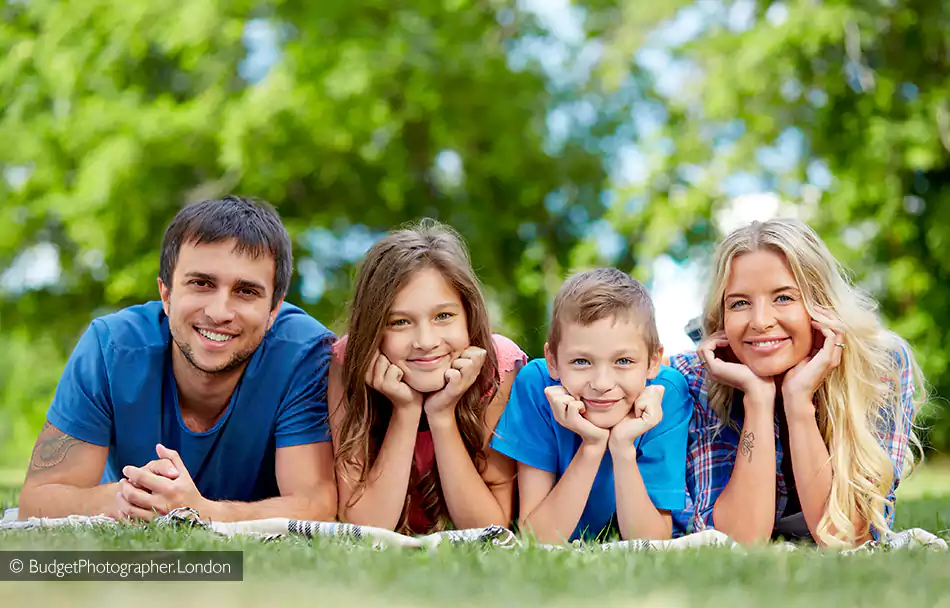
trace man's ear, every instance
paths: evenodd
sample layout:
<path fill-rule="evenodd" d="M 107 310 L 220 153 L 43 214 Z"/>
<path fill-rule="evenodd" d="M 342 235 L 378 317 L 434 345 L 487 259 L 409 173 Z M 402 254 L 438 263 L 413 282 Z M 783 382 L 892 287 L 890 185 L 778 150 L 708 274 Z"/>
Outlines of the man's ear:
<path fill-rule="evenodd" d="M 657 378 L 663 358 L 664 349 L 662 345 L 659 345 L 657 351 L 650 358 L 647 378 L 651 380 Z"/>
<path fill-rule="evenodd" d="M 547 342 L 544 345 L 544 354 L 548 369 L 549 376 L 554 380 L 559 380 L 559 376 L 557 370 L 555 355 L 550 346 Z"/>
<path fill-rule="evenodd" d="M 273 308 L 269 316 L 268 323 L 267 327 L 265 331 L 267 331 L 271 328 L 277 317 L 284 300 L 282 297 Z"/>
<path fill-rule="evenodd" d="M 169 308 L 170 288 L 166 285 L 164 283 L 160 277 L 156 279 L 159 291 L 160 298 L 162 302 L 164 312 L 167 316 L 169 313 Z"/>

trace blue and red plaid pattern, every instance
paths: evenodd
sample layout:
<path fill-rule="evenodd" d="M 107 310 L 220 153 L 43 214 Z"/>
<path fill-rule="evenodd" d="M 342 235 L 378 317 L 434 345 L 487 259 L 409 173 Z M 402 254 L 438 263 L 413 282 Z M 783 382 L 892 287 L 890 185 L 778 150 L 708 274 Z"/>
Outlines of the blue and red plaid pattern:
<path fill-rule="evenodd" d="M 733 408 L 731 415 L 736 424 L 732 426 L 728 421 L 720 425 L 720 418 L 709 406 L 707 399 L 709 376 L 695 351 L 671 356 L 670 365 L 684 375 L 694 402 L 694 410 L 689 429 L 687 449 L 687 505 L 685 510 L 673 514 L 674 522 L 680 533 L 693 533 L 713 526 L 712 517 L 714 504 L 729 481 L 735 462 L 742 423 L 742 408 Z M 879 432 L 880 443 L 885 446 L 894 465 L 894 481 L 887 497 L 893 504 L 908 451 L 914 416 L 914 389 L 907 347 L 902 343 L 895 354 L 899 361 L 901 406 L 899 420 L 892 420 L 890 415 Z M 780 442 L 778 420 L 775 425 L 776 467 L 777 480 L 776 521 L 782 516 L 788 500 L 785 480 L 781 468 L 784 447 Z M 889 525 L 893 525 L 893 508 L 887 507 L 885 515 Z M 874 537 L 878 538 L 878 531 L 872 530 Z"/>

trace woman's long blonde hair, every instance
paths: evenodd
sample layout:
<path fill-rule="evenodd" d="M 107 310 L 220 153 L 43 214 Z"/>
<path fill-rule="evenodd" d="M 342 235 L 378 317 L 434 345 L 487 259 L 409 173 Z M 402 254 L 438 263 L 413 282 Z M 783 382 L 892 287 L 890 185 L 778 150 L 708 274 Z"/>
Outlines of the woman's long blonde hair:
<path fill-rule="evenodd" d="M 709 336 L 724 329 L 724 296 L 734 258 L 745 253 L 771 249 L 785 258 L 802 294 L 805 307 L 811 316 L 816 317 L 816 305 L 834 312 L 847 339 L 840 366 L 834 369 L 815 395 L 819 429 L 829 452 L 834 475 L 826 512 L 819 523 L 817 537 L 828 546 L 846 546 L 867 535 L 869 525 L 882 532 L 889 529 L 884 507 L 894 508 L 887 499 L 897 470 L 906 474 L 914 467 L 915 458 L 914 447 L 921 454 L 921 445 L 913 428 L 913 419 L 927 398 L 923 375 L 909 347 L 903 339 L 884 328 L 878 314 L 876 301 L 851 283 L 845 271 L 815 232 L 805 223 L 792 219 L 776 219 L 749 225 L 731 232 L 718 246 L 715 258 L 715 272 L 706 304 L 703 322 L 704 335 Z M 708 402 L 723 423 L 733 424 L 730 413 L 734 390 L 709 379 Z M 909 445 L 902 462 L 894 462 L 882 442 L 882 434 L 907 425 L 910 429 Z M 915 393 L 911 420 L 907 420 L 900 390 L 901 373 L 910 373 Z M 859 530 L 852 523 L 856 518 L 865 523 Z"/>
<path fill-rule="evenodd" d="M 463 444 L 480 473 L 488 462 L 484 448 L 486 397 L 495 394 L 499 385 L 498 361 L 492 339 L 489 316 L 479 282 L 471 266 L 469 254 L 462 238 L 451 228 L 434 220 L 427 219 L 387 234 L 369 250 L 359 270 L 350 311 L 342 375 L 343 395 L 341 403 L 343 413 L 336 464 L 338 473 L 356 484 L 350 506 L 360 498 L 380 449 L 392 415 L 392 404 L 384 395 L 366 385 L 364 378 L 380 346 L 390 309 L 398 292 L 417 271 L 434 268 L 458 292 L 466 314 L 470 344 L 487 350 L 486 359 L 477 379 L 458 402 L 455 413 Z M 448 520 L 448 511 L 436 466 L 420 475 L 413 465 L 410 476 L 410 490 L 396 531 L 406 533 L 427 533 L 432 530 L 412 530 L 408 516 L 411 509 L 419 508 L 434 522 L 436 530 L 444 528 Z M 412 488 L 418 489 L 421 505 L 412 504 L 411 493 Z M 349 471 L 356 471 L 356 478 L 352 479 Z"/>

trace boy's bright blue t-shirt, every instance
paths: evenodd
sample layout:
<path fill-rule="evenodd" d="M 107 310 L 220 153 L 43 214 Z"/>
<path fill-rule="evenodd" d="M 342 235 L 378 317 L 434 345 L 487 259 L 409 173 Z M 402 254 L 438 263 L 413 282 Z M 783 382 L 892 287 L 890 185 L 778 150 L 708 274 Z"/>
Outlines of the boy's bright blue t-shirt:
<path fill-rule="evenodd" d="M 209 500 L 255 501 L 279 495 L 275 471 L 275 449 L 330 440 L 326 397 L 328 372 L 334 335 L 318 321 L 299 308 L 283 302 L 277 318 L 248 362 L 223 415 L 212 429 L 198 434 L 188 429 L 182 421 L 171 360 L 170 330 L 160 301 L 134 306 L 94 320 L 80 339 L 63 372 L 46 419 L 67 434 L 85 442 L 109 448 L 102 484 L 120 480 L 125 465 L 142 466 L 158 458 L 155 447 L 158 442 L 178 452 L 201 494 Z"/>
<path fill-rule="evenodd" d="M 495 436 L 491 443 L 492 448 L 521 463 L 555 474 L 558 481 L 564 473 L 581 445 L 582 438 L 556 421 L 544 392 L 545 387 L 560 384 L 550 377 L 545 359 L 534 359 L 520 371 L 515 379 L 507 405 L 496 427 Z M 657 377 L 646 385 L 662 384 L 665 388 L 662 404 L 663 416 L 661 422 L 635 440 L 638 467 L 648 493 L 655 507 L 662 510 L 679 511 L 685 509 L 685 494 L 686 448 L 689 423 L 693 409 L 685 379 L 678 371 L 662 365 Z M 569 540 L 597 538 L 611 522 L 616 512 L 616 500 L 612 457 L 607 451 L 594 480 L 583 515 Z"/>

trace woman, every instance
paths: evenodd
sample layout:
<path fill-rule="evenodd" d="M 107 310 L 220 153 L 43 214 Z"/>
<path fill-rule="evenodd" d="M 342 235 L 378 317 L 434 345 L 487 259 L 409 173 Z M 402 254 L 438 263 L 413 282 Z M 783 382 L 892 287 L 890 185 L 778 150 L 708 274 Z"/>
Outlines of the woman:
<path fill-rule="evenodd" d="M 909 445 L 920 445 L 912 427 L 919 404 L 925 400 L 923 379 L 910 349 L 901 338 L 883 328 L 873 301 L 849 283 L 835 258 L 811 228 L 798 220 L 773 220 L 739 228 L 717 247 L 714 275 L 703 318 L 703 340 L 696 351 L 671 357 L 671 365 L 686 375 L 696 405 L 689 438 L 687 480 L 693 504 L 677 519 L 688 532 L 712 526 L 743 543 L 761 542 L 775 536 L 809 538 L 823 545 L 854 546 L 891 527 L 897 484 L 914 459 Z"/>

